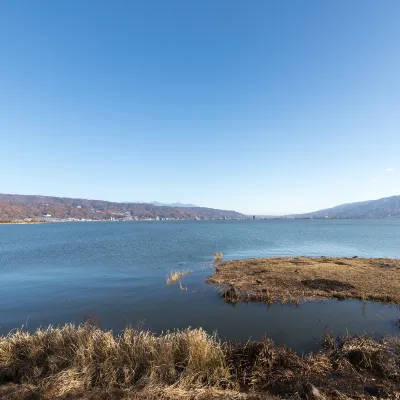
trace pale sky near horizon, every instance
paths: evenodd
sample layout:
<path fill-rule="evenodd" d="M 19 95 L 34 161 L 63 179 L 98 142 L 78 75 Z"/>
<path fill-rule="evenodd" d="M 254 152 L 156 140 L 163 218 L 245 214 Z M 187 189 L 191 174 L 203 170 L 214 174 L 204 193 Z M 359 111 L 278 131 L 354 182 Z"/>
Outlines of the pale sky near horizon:
<path fill-rule="evenodd" d="M 373 199 L 400 194 L 400 4 L 397 0 L 378 1 L 366 0 L 306 0 L 299 2 L 285 0 L 155 1 L 2 0 L 0 4 L 0 193 L 36 194 L 121 201 L 149 201 L 193 203 L 200 206 L 235 210 L 251 214 L 281 214 L 306 212 L 350 202 Z"/>

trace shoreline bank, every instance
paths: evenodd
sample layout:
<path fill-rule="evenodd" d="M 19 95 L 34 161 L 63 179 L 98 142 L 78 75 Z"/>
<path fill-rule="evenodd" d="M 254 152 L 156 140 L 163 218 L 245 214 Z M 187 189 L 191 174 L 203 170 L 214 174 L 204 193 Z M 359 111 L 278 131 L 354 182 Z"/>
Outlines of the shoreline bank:
<path fill-rule="evenodd" d="M 285 399 L 382 398 L 393 398 L 400 393 L 400 336 L 377 340 L 367 336 L 349 336 L 337 338 L 327 335 L 322 339 L 323 347 L 321 351 L 300 356 L 285 346 L 277 346 L 268 338 L 258 341 L 241 344 L 221 341 L 216 335 L 210 335 L 201 329 L 189 329 L 157 335 L 147 331 L 126 329 L 117 336 L 88 324 L 80 326 L 66 325 L 59 328 L 40 329 L 33 334 L 23 331 L 15 331 L 6 337 L 0 337 L 0 398 L 11 399 L 25 399 L 19 396 L 23 387 L 25 398 L 46 399 L 175 399 L 241 399 L 246 400 Z"/>

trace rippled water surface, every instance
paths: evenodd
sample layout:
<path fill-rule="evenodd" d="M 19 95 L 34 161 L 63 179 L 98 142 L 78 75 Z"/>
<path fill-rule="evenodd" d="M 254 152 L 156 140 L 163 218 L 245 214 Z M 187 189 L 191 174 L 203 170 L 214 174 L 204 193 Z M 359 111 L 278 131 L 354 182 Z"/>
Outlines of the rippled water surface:
<path fill-rule="evenodd" d="M 36 327 L 69 322 L 81 322 L 94 315 L 101 327 L 118 331 L 129 325 L 145 327 L 157 332 L 169 329 L 201 326 L 210 331 L 217 330 L 221 337 L 238 340 L 257 339 L 263 336 L 269 336 L 279 343 L 285 343 L 299 351 L 307 351 L 315 347 L 318 339 L 327 328 L 335 333 L 364 332 L 378 335 L 399 332 L 396 322 L 400 315 L 397 308 L 369 302 L 331 300 L 308 303 L 298 307 L 275 305 L 240 304 L 234 307 L 223 303 L 219 298 L 216 287 L 204 284 L 204 280 L 212 271 L 204 266 L 216 251 L 221 251 L 226 259 L 280 256 L 333 256 L 400 257 L 400 220 L 278 220 L 274 221 L 206 221 L 85 223 L 30 225 L 0 225 L 0 333 L 4 334 L 22 325 L 33 331 Z M 171 269 L 190 269 L 194 272 L 182 280 L 187 291 L 180 291 L 177 285 L 166 286 L 165 277 Z"/>

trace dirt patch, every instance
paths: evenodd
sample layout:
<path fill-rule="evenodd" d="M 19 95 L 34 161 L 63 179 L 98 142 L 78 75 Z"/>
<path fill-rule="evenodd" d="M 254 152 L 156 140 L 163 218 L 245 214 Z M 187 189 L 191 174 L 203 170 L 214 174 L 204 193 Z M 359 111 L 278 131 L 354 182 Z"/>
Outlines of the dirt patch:
<path fill-rule="evenodd" d="M 37 388 L 29 385 L 21 384 L 10 383 L 5 385 L 0 385 L 0 399 L 15 400 L 43 400 L 43 396 L 40 393 Z"/>
<path fill-rule="evenodd" d="M 338 292 L 350 290 L 355 289 L 353 285 L 335 280 L 325 279 L 321 278 L 319 279 L 303 280 L 302 283 L 307 286 L 311 288 L 328 292 L 334 291 L 338 291 Z"/>
<path fill-rule="evenodd" d="M 207 279 L 207 282 L 222 285 L 224 289 L 221 295 L 224 300 L 231 303 L 242 301 L 249 301 L 271 303 L 277 302 L 286 303 L 297 303 L 320 298 L 332 298 L 343 299 L 350 298 L 400 304 L 400 261 L 391 259 L 339 258 L 286 257 L 288 258 L 269 258 L 229 261 L 217 266 L 215 274 Z"/>
<path fill-rule="evenodd" d="M 348 264 L 342 261 L 336 261 L 336 264 L 339 265 L 348 265 Z"/>

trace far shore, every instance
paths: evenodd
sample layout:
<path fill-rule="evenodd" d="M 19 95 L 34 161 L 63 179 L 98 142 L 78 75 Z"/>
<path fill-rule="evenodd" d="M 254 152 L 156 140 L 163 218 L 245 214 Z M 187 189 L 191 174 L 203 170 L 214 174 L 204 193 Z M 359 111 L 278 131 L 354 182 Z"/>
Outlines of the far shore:
<path fill-rule="evenodd" d="M 400 304 L 400 260 L 384 258 L 342 258 L 322 257 L 318 258 L 306 257 L 282 257 L 239 260 L 224 262 L 217 265 L 215 274 L 208 278 L 207 282 L 224 286 L 221 296 L 225 301 L 231 303 L 251 301 L 271 304 L 276 303 L 300 303 L 311 300 L 335 298 L 340 300 L 349 298 L 376 301 L 385 303 Z"/>
<path fill-rule="evenodd" d="M 31 224 L 42 224 L 46 222 L 42 221 L 21 221 L 17 220 L 13 221 L 1 221 L 0 219 L 0 225 L 12 225 L 16 224 L 20 225 Z"/>

